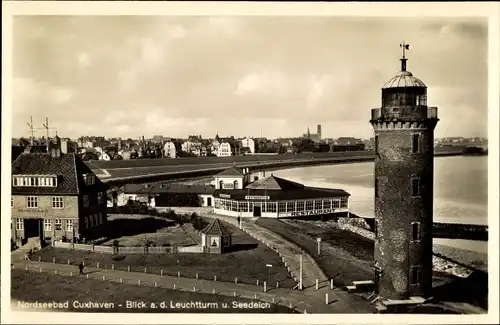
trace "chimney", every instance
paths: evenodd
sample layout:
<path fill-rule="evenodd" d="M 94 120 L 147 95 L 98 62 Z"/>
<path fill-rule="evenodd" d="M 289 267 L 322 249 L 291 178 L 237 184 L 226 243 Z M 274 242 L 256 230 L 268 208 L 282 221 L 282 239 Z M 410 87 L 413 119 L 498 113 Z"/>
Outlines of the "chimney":
<path fill-rule="evenodd" d="M 47 147 L 50 148 L 50 151 L 48 151 L 54 159 L 55 158 L 59 158 L 61 155 L 61 142 L 58 136 L 56 135 L 53 139 L 49 141 L 48 139 L 47 143 Z"/>

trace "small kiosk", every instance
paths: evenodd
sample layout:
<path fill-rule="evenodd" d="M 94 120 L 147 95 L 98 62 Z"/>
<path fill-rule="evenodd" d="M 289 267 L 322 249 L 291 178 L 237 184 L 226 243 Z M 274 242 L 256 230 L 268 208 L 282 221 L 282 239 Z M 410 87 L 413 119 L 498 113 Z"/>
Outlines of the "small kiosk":
<path fill-rule="evenodd" d="M 232 233 L 225 227 L 220 223 L 219 219 L 215 219 L 214 221 L 201 231 L 202 235 L 202 247 L 204 253 L 219 254 L 223 253 L 231 246 L 232 242 L 231 237 Z"/>

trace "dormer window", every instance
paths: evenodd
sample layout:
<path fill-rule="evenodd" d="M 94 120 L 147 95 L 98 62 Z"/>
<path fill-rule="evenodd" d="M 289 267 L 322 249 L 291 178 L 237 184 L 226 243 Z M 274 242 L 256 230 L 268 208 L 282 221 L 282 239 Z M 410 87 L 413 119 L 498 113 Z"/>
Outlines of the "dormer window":
<path fill-rule="evenodd" d="M 95 183 L 95 175 L 92 173 L 86 173 L 88 174 L 83 174 L 83 178 L 86 185 L 94 185 Z"/>
<path fill-rule="evenodd" d="M 58 184 L 56 175 L 17 175 L 12 177 L 12 185 L 16 187 L 57 187 Z"/>

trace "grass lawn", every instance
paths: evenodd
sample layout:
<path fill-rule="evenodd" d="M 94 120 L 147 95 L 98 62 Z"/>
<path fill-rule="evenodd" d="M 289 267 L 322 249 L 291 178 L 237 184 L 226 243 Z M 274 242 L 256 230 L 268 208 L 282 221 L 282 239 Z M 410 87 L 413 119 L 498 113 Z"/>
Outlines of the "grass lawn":
<path fill-rule="evenodd" d="M 103 240 L 99 240 L 99 245 L 111 246 L 114 240 L 118 240 L 120 246 L 133 247 L 142 247 L 147 241 L 156 246 L 170 245 L 189 246 L 197 244 L 196 237 L 193 237 L 194 229 L 191 224 L 185 224 L 181 227 L 174 221 L 169 219 L 155 216 L 132 214 L 111 214 L 108 219 L 108 237 Z"/>
<path fill-rule="evenodd" d="M 351 285 L 353 281 L 371 279 L 373 276 L 373 272 L 369 265 L 373 258 L 373 243 L 366 239 L 356 234 L 338 229 L 325 229 L 306 223 L 300 223 L 300 227 L 269 218 L 261 218 L 256 221 L 256 224 L 276 233 L 280 235 L 287 240 L 302 248 L 314 258 L 327 277 L 334 277 L 334 285 L 341 286 Z M 321 256 L 317 256 L 317 245 L 316 238 L 319 236 L 331 245 L 328 249 L 324 246 Z"/>
<path fill-rule="evenodd" d="M 279 282 L 280 287 L 293 288 L 296 284 L 290 276 L 276 253 L 232 225 L 224 223 L 233 233 L 233 251 L 219 255 L 215 254 L 188 253 L 178 254 L 164 254 L 146 255 L 140 254 L 118 255 L 118 259 L 110 254 L 106 254 L 47 247 L 35 253 L 32 259 L 37 261 L 40 256 L 44 262 L 52 262 L 54 257 L 57 263 L 67 264 L 68 259 L 74 264 L 84 260 L 87 265 L 95 267 L 98 261 L 101 268 L 110 268 L 113 263 L 116 270 L 126 270 L 129 265 L 132 271 L 144 272 L 144 268 L 148 267 L 148 272 L 159 274 L 162 268 L 165 275 L 172 275 L 177 276 L 177 272 L 181 271 L 181 276 L 194 278 L 197 272 L 200 279 L 213 279 L 215 274 L 218 281 L 234 282 L 236 276 L 241 283 L 255 284 L 258 279 L 260 283 L 267 281 L 269 276 L 266 264 L 274 264 L 271 276 L 271 284 Z"/>
<path fill-rule="evenodd" d="M 59 276 L 46 273 L 38 273 L 15 269 L 11 273 L 11 299 L 26 302 L 62 302 L 69 301 L 69 311 L 74 312 L 126 312 L 141 313 L 145 312 L 156 313 L 166 313 L 170 312 L 191 313 L 290 313 L 294 312 L 284 306 L 269 304 L 269 308 L 248 309 L 240 308 L 233 308 L 233 302 L 246 303 L 254 300 L 242 298 L 179 291 L 169 289 L 140 286 L 76 277 Z M 158 304 L 165 301 L 170 307 L 170 300 L 174 303 L 191 302 L 204 302 L 217 303 L 218 306 L 207 306 L 207 308 L 171 309 L 154 309 L 150 308 L 151 303 Z M 72 301 L 89 302 L 114 302 L 115 309 L 76 309 L 72 307 Z M 126 309 L 126 301 L 145 302 L 148 308 L 144 309 Z M 223 308 L 221 303 L 227 303 L 229 308 Z"/>

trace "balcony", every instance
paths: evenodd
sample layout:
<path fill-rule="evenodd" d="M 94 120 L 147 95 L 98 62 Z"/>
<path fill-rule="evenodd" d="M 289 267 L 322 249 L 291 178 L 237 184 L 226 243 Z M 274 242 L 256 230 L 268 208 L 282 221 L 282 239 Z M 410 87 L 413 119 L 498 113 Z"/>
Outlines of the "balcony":
<path fill-rule="evenodd" d="M 377 120 L 390 121 L 396 120 L 405 121 L 421 121 L 427 119 L 438 119 L 438 111 L 437 107 L 417 106 L 395 106 L 391 107 L 376 108 L 371 109 L 371 120 L 373 121 Z"/>

